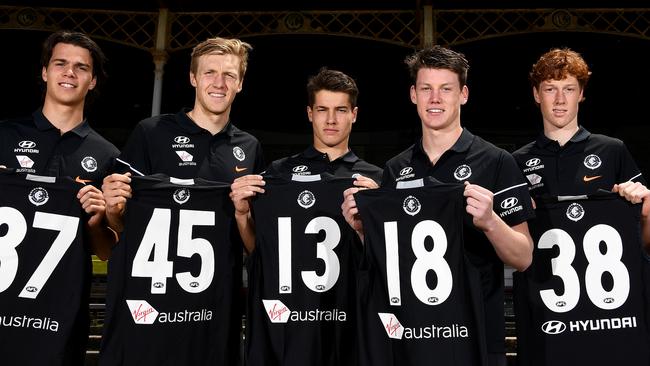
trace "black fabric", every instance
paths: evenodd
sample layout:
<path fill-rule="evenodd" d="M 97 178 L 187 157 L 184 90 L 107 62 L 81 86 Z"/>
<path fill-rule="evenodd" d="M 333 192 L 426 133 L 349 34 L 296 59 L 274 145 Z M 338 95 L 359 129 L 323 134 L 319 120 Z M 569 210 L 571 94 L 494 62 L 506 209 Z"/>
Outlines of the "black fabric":
<path fill-rule="evenodd" d="M 515 272 L 514 293 L 517 327 L 518 359 L 519 365 L 610 365 L 621 364 L 637 366 L 650 364 L 650 266 L 642 252 L 639 223 L 640 205 L 633 205 L 614 194 L 591 196 L 587 199 L 562 201 L 553 203 L 540 202 L 530 226 L 535 245 L 532 265 L 523 273 Z"/>
<path fill-rule="evenodd" d="M 127 202 L 124 231 L 109 260 L 106 317 L 100 355 L 100 365 L 135 365 L 139 366 L 168 365 L 234 365 L 238 361 L 240 314 L 237 301 L 241 287 L 241 261 L 242 247 L 231 240 L 229 235 L 232 224 L 232 203 L 228 196 L 230 186 L 198 179 L 188 182 L 178 182 L 162 175 L 134 177 L 132 181 L 133 197 Z M 148 267 L 160 263 L 159 268 Z"/>
<path fill-rule="evenodd" d="M 430 161 L 420 141 L 387 162 L 381 186 L 394 186 L 396 182 L 421 178 L 429 176 L 445 183 L 461 183 L 467 181 L 481 186 L 494 193 L 493 209 L 508 225 L 513 226 L 526 221 L 534 215 L 525 180 L 512 156 L 506 152 L 464 129 L 461 135 L 454 145 L 442 155 L 434 165 Z M 505 353 L 504 287 L 504 266 L 487 237 L 473 225 L 471 216 L 463 211 L 458 217 L 463 217 L 465 245 L 469 258 L 478 268 L 481 274 L 483 291 L 485 300 L 488 344 L 488 351 L 494 353 Z"/>
<path fill-rule="evenodd" d="M 27 180 L 24 175 L 1 172 L 0 185 L 3 193 L 0 197 L 0 355 L 2 365 L 13 366 L 83 366 L 89 327 L 88 301 L 91 273 L 90 254 L 82 241 L 83 212 L 76 195 L 81 186 L 68 178 L 58 178 L 53 182 Z"/>
<path fill-rule="evenodd" d="M 360 252 L 359 244 L 353 240 L 354 233 L 342 216 L 340 207 L 344 190 L 352 186 L 353 179 L 321 175 L 317 181 L 293 181 L 280 178 L 266 177 L 265 193 L 257 196 L 253 203 L 253 212 L 256 225 L 256 248 L 251 257 L 249 303 L 246 352 L 247 365 L 320 366 L 354 365 L 356 360 L 355 310 L 354 312 L 356 262 Z"/>
<path fill-rule="evenodd" d="M 444 184 L 425 178 L 426 184 L 422 187 L 402 189 L 383 187 L 379 189 L 362 191 L 354 195 L 364 223 L 365 255 L 358 281 L 358 331 L 360 346 L 360 365 L 376 366 L 411 365 L 487 365 L 487 359 L 484 310 L 479 273 L 466 255 L 463 239 L 462 213 L 464 209 L 463 186 L 458 184 Z"/>

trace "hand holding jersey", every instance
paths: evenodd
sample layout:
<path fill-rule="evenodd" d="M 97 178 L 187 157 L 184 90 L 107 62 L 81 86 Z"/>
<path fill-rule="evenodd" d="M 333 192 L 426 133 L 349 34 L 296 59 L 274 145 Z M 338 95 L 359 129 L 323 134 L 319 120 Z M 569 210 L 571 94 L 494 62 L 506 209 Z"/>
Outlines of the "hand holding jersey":
<path fill-rule="evenodd" d="M 102 189 L 106 203 L 106 216 L 109 226 L 115 231 L 119 233 L 124 230 L 123 216 L 127 200 L 132 197 L 132 191 L 130 186 L 131 180 L 131 173 L 128 172 L 123 174 L 114 173 L 105 177 L 102 185 Z"/>

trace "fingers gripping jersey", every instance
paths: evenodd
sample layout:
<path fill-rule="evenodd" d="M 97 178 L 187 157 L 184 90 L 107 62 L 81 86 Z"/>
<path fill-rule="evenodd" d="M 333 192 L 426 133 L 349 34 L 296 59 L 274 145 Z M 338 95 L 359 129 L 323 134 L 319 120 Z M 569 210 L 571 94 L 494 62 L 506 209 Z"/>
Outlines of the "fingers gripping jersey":
<path fill-rule="evenodd" d="M 650 307 L 648 264 L 642 253 L 639 226 L 640 205 L 632 205 L 614 194 L 593 195 L 587 199 L 562 201 L 553 203 L 538 202 L 536 217 L 529 225 L 535 245 L 532 265 L 523 273 L 515 273 L 515 303 L 518 343 L 518 360 L 523 365 L 650 365 L 650 336 L 648 320 Z"/>
<path fill-rule="evenodd" d="M 251 258 L 249 318 L 247 342 L 247 365 L 253 365 L 337 366 L 353 365 L 355 361 L 354 305 L 355 269 L 355 259 L 358 255 L 359 243 L 352 240 L 354 233 L 341 215 L 341 204 L 344 190 L 352 186 L 354 179 L 323 176 L 321 180 L 304 182 L 270 178 L 266 178 L 265 193 L 257 197 L 253 204 L 254 219 L 256 224 L 256 248 Z M 311 179 L 320 175 L 295 177 Z"/>
<path fill-rule="evenodd" d="M 241 321 L 233 307 L 239 288 L 241 246 L 232 244 L 230 238 L 232 207 L 228 196 L 229 186 L 197 179 L 180 181 L 156 175 L 145 177 L 134 177 L 131 184 L 133 196 L 127 203 L 124 221 L 125 227 L 120 239 L 111 256 L 108 269 L 107 314 L 100 356 L 100 365 L 116 365 L 235 365 L 238 346 L 238 327 Z"/>
<path fill-rule="evenodd" d="M 0 199 L 0 364 L 5 365 L 83 365 L 88 331 L 88 305 L 90 270 L 89 254 L 82 242 L 82 210 L 76 195 L 81 186 L 66 178 L 38 177 L 0 173 L 0 185 L 2 192 Z"/>
<path fill-rule="evenodd" d="M 358 303 L 361 365 L 486 365 L 486 351 L 482 296 L 478 272 L 466 258 L 463 243 L 463 217 L 464 211 L 463 186 L 437 183 L 427 179 L 424 186 L 405 189 L 384 188 L 362 191 L 354 196 L 363 221 L 365 237 L 365 263 L 358 282 Z"/>

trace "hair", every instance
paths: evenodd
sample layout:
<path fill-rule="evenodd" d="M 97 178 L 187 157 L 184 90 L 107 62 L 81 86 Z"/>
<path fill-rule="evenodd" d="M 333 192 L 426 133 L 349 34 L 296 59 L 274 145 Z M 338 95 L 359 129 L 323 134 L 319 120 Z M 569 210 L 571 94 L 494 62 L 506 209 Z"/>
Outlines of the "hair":
<path fill-rule="evenodd" d="M 340 71 L 327 69 L 326 67 L 322 67 L 316 75 L 311 76 L 308 80 L 307 86 L 308 104 L 310 107 L 314 105 L 316 93 L 322 90 L 325 90 L 335 92 L 342 92 L 348 94 L 351 107 L 354 108 L 357 106 L 357 101 L 359 90 L 353 78 Z"/>
<path fill-rule="evenodd" d="M 408 68 L 413 84 L 415 84 L 417 79 L 417 75 L 420 69 L 426 68 L 437 69 L 444 69 L 449 70 L 457 74 L 461 88 L 466 85 L 467 81 L 469 67 L 469 63 L 463 54 L 441 46 L 436 45 L 431 47 L 427 47 L 416 52 L 408 56 L 404 61 Z"/>
<path fill-rule="evenodd" d="M 191 60 L 190 71 L 194 74 L 196 74 L 198 67 L 198 58 L 204 55 L 210 54 L 225 55 L 236 55 L 240 60 L 240 66 L 239 70 L 240 74 L 240 80 L 244 77 L 247 67 L 249 52 L 253 49 L 251 45 L 238 39 L 229 39 L 218 37 L 210 38 L 200 43 L 194 47 L 191 56 Z"/>
<path fill-rule="evenodd" d="M 586 63 L 580 54 L 568 48 L 556 48 L 544 53 L 533 66 L 529 74 L 530 81 L 533 87 L 537 89 L 543 81 L 550 80 L 561 80 L 569 76 L 573 76 L 577 79 L 581 89 L 585 88 L 590 77 L 591 73 Z"/>
<path fill-rule="evenodd" d="M 47 69 L 55 46 L 60 43 L 68 44 L 80 47 L 89 51 L 93 62 L 92 69 L 93 76 L 96 80 L 96 87 L 89 92 L 96 92 L 99 86 L 103 84 L 107 78 L 106 69 L 107 58 L 99 46 L 89 37 L 84 33 L 62 30 L 51 34 L 43 43 L 41 57 L 41 66 Z"/>

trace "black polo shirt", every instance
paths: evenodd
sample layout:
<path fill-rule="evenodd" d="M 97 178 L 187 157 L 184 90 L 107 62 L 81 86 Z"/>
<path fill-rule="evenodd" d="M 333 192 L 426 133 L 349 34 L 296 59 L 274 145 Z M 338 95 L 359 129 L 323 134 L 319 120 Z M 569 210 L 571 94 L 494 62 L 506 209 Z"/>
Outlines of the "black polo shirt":
<path fill-rule="evenodd" d="M 494 210 L 508 225 L 513 226 L 528 220 L 534 216 L 525 181 L 512 155 L 464 129 L 461 136 L 449 150 L 445 151 L 436 163 L 432 164 L 423 148 L 421 140 L 387 162 L 381 186 L 394 186 L 396 182 L 417 179 L 430 176 L 444 183 L 460 183 L 465 181 L 482 186 L 494 193 Z M 492 245 L 484 234 L 473 225 L 472 218 L 468 213 L 458 220 L 464 220 L 464 242 L 468 257 L 478 269 L 481 275 L 486 318 L 488 351 L 492 353 L 503 353 L 505 349 L 504 292 L 504 265 L 497 255 Z"/>
<path fill-rule="evenodd" d="M 203 178 L 208 180 L 231 183 L 236 177 L 259 172 L 264 168 L 261 145 L 255 137 L 237 128 L 230 122 L 218 133 L 214 135 L 199 126 L 187 116 L 188 109 L 184 109 L 175 114 L 165 114 L 145 119 L 136 126 L 120 155 L 119 161 L 128 163 L 135 172 L 145 175 L 161 173 L 178 178 Z M 117 172 L 125 172 L 124 167 L 118 167 Z"/>
<path fill-rule="evenodd" d="M 17 172 L 22 172 L 50 176 L 68 176 L 92 182 L 94 186 L 101 186 L 102 180 L 111 169 L 115 157 L 119 156 L 119 150 L 90 127 L 86 120 L 73 129 L 61 135 L 60 131 L 44 116 L 40 108 L 30 116 L 25 118 L 4 121 L 0 123 L 0 165 L 4 165 L 9 168 L 15 168 Z"/>
<path fill-rule="evenodd" d="M 548 196 L 593 194 L 600 189 L 610 191 L 615 184 L 632 180 L 646 184 L 639 169 L 622 141 L 608 136 L 597 134 L 592 134 L 581 126 L 576 133 L 564 146 L 560 146 L 558 142 L 547 138 L 543 133 L 534 141 L 512 153 L 528 181 L 531 196 L 535 198 Z"/>
<path fill-rule="evenodd" d="M 317 150 L 312 145 L 302 152 L 298 154 L 273 161 L 266 171 L 266 174 L 272 175 L 279 174 L 285 175 L 289 174 L 308 175 L 320 174 L 326 172 L 338 177 L 352 177 L 356 174 L 371 178 L 379 183 L 382 177 L 382 169 L 361 159 L 350 150 L 342 156 L 332 161 L 331 162 L 328 155 Z"/>

